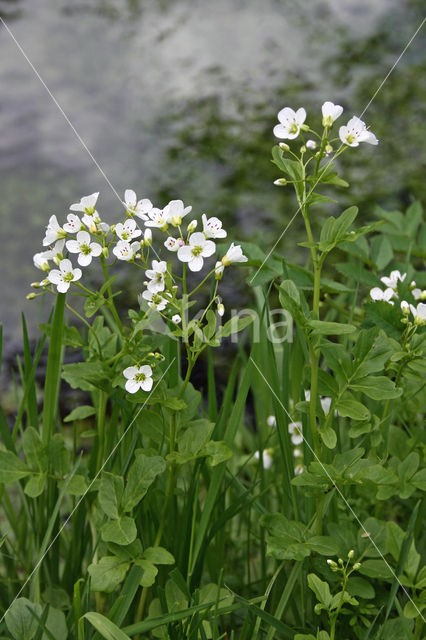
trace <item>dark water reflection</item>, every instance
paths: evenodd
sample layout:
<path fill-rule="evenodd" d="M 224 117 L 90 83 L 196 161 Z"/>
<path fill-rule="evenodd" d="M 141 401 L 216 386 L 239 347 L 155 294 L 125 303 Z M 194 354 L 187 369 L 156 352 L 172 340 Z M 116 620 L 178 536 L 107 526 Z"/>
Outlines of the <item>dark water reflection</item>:
<path fill-rule="evenodd" d="M 361 112 L 422 19 L 421 2 L 413 0 L 330 0 L 307 2 L 268 0 L 181 0 L 177 1 L 131 0 L 0 0 L 0 13 L 120 195 L 129 185 L 161 206 L 176 196 L 193 205 L 195 213 L 205 211 L 224 217 L 240 239 L 257 239 L 266 250 L 295 209 L 293 199 L 271 185 L 276 176 L 269 158 L 277 112 L 283 106 L 304 107 L 318 119 L 319 105 L 327 99 L 344 104 L 350 115 Z M 63 218 L 70 203 L 95 190 L 100 190 L 102 216 L 112 222 L 121 212 L 116 197 L 4 28 L 0 28 L 0 124 L 1 316 L 10 352 L 18 342 L 20 310 L 32 315 L 32 326 L 36 325 L 36 304 L 24 301 L 29 283 L 40 275 L 32 266 L 32 254 L 39 250 L 48 216 L 54 213 Z M 424 85 L 425 50 L 423 33 L 419 35 L 364 116 L 381 141 L 379 148 L 364 148 L 343 159 L 354 186 L 349 197 L 342 193 L 341 202 L 357 200 L 367 218 L 378 201 L 383 206 L 398 206 L 425 195 L 425 154 L 423 145 L 425 116 Z M 282 250 L 294 256 L 297 223 L 282 243 Z"/>

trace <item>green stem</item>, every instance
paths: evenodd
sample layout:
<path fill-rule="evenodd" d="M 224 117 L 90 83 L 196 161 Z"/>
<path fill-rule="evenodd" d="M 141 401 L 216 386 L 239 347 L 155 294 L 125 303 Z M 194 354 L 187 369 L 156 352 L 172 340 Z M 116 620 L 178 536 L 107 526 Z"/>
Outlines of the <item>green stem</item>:
<path fill-rule="evenodd" d="M 342 586 L 342 590 L 340 599 L 339 604 L 333 617 L 331 621 L 330 632 L 330 640 L 335 640 L 335 629 L 337 621 L 339 614 L 344 602 L 344 596 L 346 589 L 347 581 L 348 577 L 345 572 Z"/>
<path fill-rule="evenodd" d="M 122 332 L 123 327 L 120 319 L 117 312 L 113 299 L 113 295 L 110 283 L 107 287 L 108 299 L 108 305 L 116 323 L 118 329 Z M 108 269 L 106 264 L 105 257 L 101 254 L 101 263 L 104 276 L 106 283 L 109 278 Z"/>
<path fill-rule="evenodd" d="M 105 441 L 106 437 L 105 430 L 106 406 L 108 397 L 106 393 L 100 390 L 99 396 L 97 429 L 98 437 L 97 463 L 96 468 L 97 472 L 101 468 L 104 457 L 105 449 Z"/>

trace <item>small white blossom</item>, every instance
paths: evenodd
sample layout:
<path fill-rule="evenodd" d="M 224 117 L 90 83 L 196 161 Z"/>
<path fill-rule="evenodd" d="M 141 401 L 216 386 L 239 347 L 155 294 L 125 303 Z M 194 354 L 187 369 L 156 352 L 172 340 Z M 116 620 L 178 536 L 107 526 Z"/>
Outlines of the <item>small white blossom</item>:
<path fill-rule="evenodd" d="M 49 272 L 48 279 L 51 283 L 57 286 L 58 292 L 63 293 L 67 292 L 70 286 L 71 282 L 79 280 L 82 276 L 82 272 L 80 268 L 73 269 L 71 261 L 68 259 L 63 259 L 59 265 L 59 269 L 54 269 Z"/>
<path fill-rule="evenodd" d="M 317 144 L 315 140 L 309 139 L 306 143 L 306 147 L 311 150 L 313 150 L 317 148 Z"/>
<path fill-rule="evenodd" d="M 392 297 L 396 295 L 392 288 L 388 288 L 383 291 L 378 287 L 374 287 L 374 288 L 370 290 L 370 297 L 375 301 L 384 301 L 389 303 L 393 305 Z"/>
<path fill-rule="evenodd" d="M 102 252 L 102 247 L 97 243 L 91 241 L 91 237 L 87 231 L 79 231 L 76 236 L 76 240 L 70 240 L 66 242 L 66 247 L 70 253 L 79 253 L 77 261 L 82 266 L 87 266 L 92 262 L 92 258 L 100 256 Z"/>
<path fill-rule="evenodd" d="M 300 445 L 303 441 L 304 439 L 302 433 L 302 423 L 300 422 L 290 422 L 288 425 L 288 431 L 291 435 L 291 440 L 294 445 Z"/>
<path fill-rule="evenodd" d="M 56 241 L 51 251 L 52 258 L 56 265 L 59 265 L 60 261 L 64 258 L 63 253 L 64 248 L 65 244 L 65 239 L 61 239 Z"/>
<path fill-rule="evenodd" d="M 272 465 L 273 461 L 273 457 L 272 456 L 273 450 L 271 449 L 267 449 L 262 451 L 262 460 L 264 469 L 269 469 Z M 254 455 L 255 459 L 260 459 L 260 452 L 256 451 Z"/>
<path fill-rule="evenodd" d="M 134 219 L 127 219 L 123 224 L 119 223 L 115 225 L 115 232 L 118 237 L 122 240 L 129 241 L 140 236 L 143 232 L 138 228 Z"/>
<path fill-rule="evenodd" d="M 271 427 L 276 427 L 277 423 L 276 424 L 276 419 L 275 415 L 271 415 L 267 417 L 267 421 L 266 421 L 268 426 Z"/>
<path fill-rule="evenodd" d="M 49 222 L 47 226 L 45 236 L 43 240 L 43 246 L 47 246 L 53 244 L 57 240 L 64 238 L 66 236 L 66 232 L 59 224 L 55 215 L 53 215 L 49 218 Z"/>
<path fill-rule="evenodd" d="M 299 135 L 301 126 L 302 126 L 306 118 L 306 112 L 304 108 L 299 108 L 296 112 L 287 106 L 278 113 L 278 120 L 281 122 L 273 128 L 274 135 L 278 138 L 287 139 L 295 139 Z"/>
<path fill-rule="evenodd" d="M 158 311 L 162 311 L 167 307 L 168 301 L 159 294 L 148 290 L 145 290 L 139 298 L 138 297 L 140 304 L 142 299 L 147 300 L 149 307 Z"/>
<path fill-rule="evenodd" d="M 208 238 L 223 238 L 227 236 L 227 232 L 222 228 L 222 222 L 216 217 L 212 217 L 208 219 L 206 215 L 202 213 L 203 231 L 207 239 Z"/>
<path fill-rule="evenodd" d="M 172 316 L 172 322 L 177 325 L 178 324 L 180 324 L 182 320 L 180 315 L 178 314 L 176 314 Z"/>
<path fill-rule="evenodd" d="M 192 210 L 192 206 L 184 207 L 184 204 L 182 200 L 172 200 L 165 206 L 163 212 L 168 222 L 170 222 L 173 226 L 178 227 L 182 224 L 182 218 L 188 214 Z"/>
<path fill-rule="evenodd" d="M 136 393 L 140 389 L 147 392 L 151 390 L 153 385 L 152 370 L 149 365 L 144 365 L 140 367 L 131 366 L 126 368 L 123 372 L 124 377 L 127 379 L 125 387 L 128 393 Z"/>
<path fill-rule="evenodd" d="M 164 291 L 165 287 L 165 275 L 167 272 L 167 263 L 163 261 L 152 260 L 152 269 L 149 269 L 145 272 L 150 281 L 147 285 L 148 290 L 154 293 Z"/>
<path fill-rule="evenodd" d="M 408 302 L 404 300 L 400 302 L 400 307 L 404 315 L 409 315 L 410 311 L 410 306 Z"/>
<path fill-rule="evenodd" d="M 215 279 L 217 280 L 221 280 L 223 275 L 224 270 L 224 266 L 221 261 L 217 261 L 215 265 Z"/>
<path fill-rule="evenodd" d="M 48 261 L 53 259 L 52 250 L 42 252 L 36 253 L 33 257 L 33 262 L 35 267 L 41 270 L 45 271 L 49 271 L 50 267 Z"/>
<path fill-rule="evenodd" d="M 421 299 L 420 298 L 422 294 L 422 290 L 418 288 L 413 288 L 411 292 L 415 300 Z"/>
<path fill-rule="evenodd" d="M 148 247 L 150 247 L 152 244 L 152 233 L 151 229 L 147 228 L 144 232 L 144 238 L 143 243 Z"/>
<path fill-rule="evenodd" d="M 322 124 L 325 127 L 331 127 L 335 121 L 343 112 L 343 106 L 333 104 L 332 102 L 326 101 L 322 106 L 322 117 L 323 115 Z"/>
<path fill-rule="evenodd" d="M 371 132 L 367 130 L 365 123 L 355 116 L 348 121 L 346 126 L 340 127 L 339 132 L 340 141 L 345 144 L 351 147 L 358 147 L 360 142 L 366 142 L 370 144 L 377 145 L 378 141 L 375 135 Z"/>
<path fill-rule="evenodd" d="M 68 214 L 67 216 L 67 220 L 68 222 L 63 225 L 63 229 L 68 233 L 76 233 L 81 230 L 82 230 L 82 223 L 79 217 L 75 214 Z"/>
<path fill-rule="evenodd" d="M 224 266 L 228 266 L 233 263 L 238 262 L 245 262 L 249 259 L 243 255 L 242 250 L 240 245 L 234 246 L 233 242 L 222 259 L 222 263 Z"/>
<path fill-rule="evenodd" d="M 198 221 L 194 219 L 188 224 L 187 231 L 190 235 L 192 233 L 196 230 L 198 223 Z"/>
<path fill-rule="evenodd" d="M 215 252 L 216 246 L 214 242 L 210 240 L 206 240 L 204 233 L 196 232 L 189 237 L 189 244 L 181 247 L 178 250 L 177 256 L 180 261 L 188 263 L 188 266 L 191 271 L 196 272 L 202 270 L 204 258 L 209 257 Z"/>
<path fill-rule="evenodd" d="M 302 457 L 302 451 L 298 448 L 294 448 L 293 452 L 293 456 L 296 458 Z"/>
<path fill-rule="evenodd" d="M 113 254 L 120 260 L 129 261 L 133 259 L 135 255 L 140 249 L 140 242 L 136 241 L 130 244 L 128 241 L 120 240 L 116 245 L 113 250 Z"/>
<path fill-rule="evenodd" d="M 415 306 L 410 304 L 410 308 L 412 315 L 413 315 L 415 324 L 420 325 L 424 325 L 426 322 L 426 304 L 424 303 L 419 303 L 416 308 Z"/>
<path fill-rule="evenodd" d="M 301 475 L 304 471 L 304 466 L 301 464 L 299 464 L 294 467 L 294 471 L 295 475 Z"/>
<path fill-rule="evenodd" d="M 99 195 L 99 191 L 88 196 L 82 197 L 79 203 L 72 204 L 69 209 L 72 211 L 79 211 L 84 213 L 89 216 L 93 216 L 96 212 L 95 206 Z"/>
<path fill-rule="evenodd" d="M 149 199 L 142 199 L 138 201 L 137 200 L 136 192 L 128 188 L 125 192 L 124 204 L 128 213 L 131 215 L 135 215 L 143 220 L 147 220 L 148 218 L 147 214 L 152 210 L 153 206 Z"/>
<path fill-rule="evenodd" d="M 401 274 L 399 270 L 395 270 L 391 272 L 389 277 L 382 277 L 381 280 L 388 288 L 390 287 L 391 289 L 396 290 L 397 288 L 398 281 L 404 282 L 403 281 L 405 280 L 407 273 Z"/>
<path fill-rule="evenodd" d="M 169 236 L 165 242 L 164 241 L 164 245 L 169 251 L 173 252 L 177 252 L 180 246 L 184 246 L 184 241 L 181 239 L 176 239 L 172 237 Z M 183 244 L 180 243 L 182 242 Z"/>
<path fill-rule="evenodd" d="M 165 231 L 168 226 L 168 218 L 164 211 L 157 208 L 152 208 L 148 213 L 148 219 L 145 223 L 145 226 L 158 228 Z"/>

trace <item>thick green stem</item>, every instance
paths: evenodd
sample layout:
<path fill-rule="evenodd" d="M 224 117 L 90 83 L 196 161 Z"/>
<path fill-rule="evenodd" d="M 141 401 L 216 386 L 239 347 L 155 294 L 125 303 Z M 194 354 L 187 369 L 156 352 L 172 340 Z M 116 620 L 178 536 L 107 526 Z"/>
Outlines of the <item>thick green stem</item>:
<path fill-rule="evenodd" d="M 348 577 L 345 573 L 342 586 L 342 590 L 340 599 L 339 604 L 333 617 L 331 621 L 330 632 L 330 640 L 335 640 L 335 629 L 337 621 L 339 614 L 344 602 L 344 596 L 346 589 L 347 581 Z"/>

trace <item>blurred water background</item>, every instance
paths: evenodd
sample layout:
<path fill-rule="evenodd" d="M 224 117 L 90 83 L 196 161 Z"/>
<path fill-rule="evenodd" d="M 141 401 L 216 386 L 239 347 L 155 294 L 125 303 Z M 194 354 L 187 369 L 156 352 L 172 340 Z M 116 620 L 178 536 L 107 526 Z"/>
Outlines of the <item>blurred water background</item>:
<path fill-rule="evenodd" d="M 120 195 L 129 186 L 162 207 L 172 198 L 180 198 L 196 212 L 224 217 L 232 239 L 257 241 L 267 251 L 295 210 L 292 192 L 272 186 L 276 173 L 269 157 L 277 111 L 284 106 L 306 107 L 312 124 L 319 125 L 321 103 L 327 99 L 345 106 L 343 119 L 360 114 L 421 22 L 423 3 L 416 0 L 115 0 L 0 0 L 0 14 Z M 6 29 L 0 23 L 0 297 L 6 356 L 20 348 L 20 312 L 26 313 L 33 336 L 38 321 L 45 320 L 53 299 L 47 300 L 44 307 L 25 300 L 30 282 L 42 276 L 32 265 L 32 255 L 40 249 L 48 217 L 54 213 L 63 221 L 71 203 L 94 191 L 100 191 L 99 212 L 109 222 L 116 221 L 123 213 L 113 192 L 41 84 Z M 341 159 L 352 187 L 349 194 L 341 193 L 340 203 L 358 202 L 363 217 L 371 220 L 376 203 L 386 208 L 405 207 L 412 199 L 425 199 L 425 41 L 423 28 L 363 116 L 380 140 L 379 148 L 366 145 Z M 279 245 L 284 254 L 297 261 L 298 219 Z"/>

